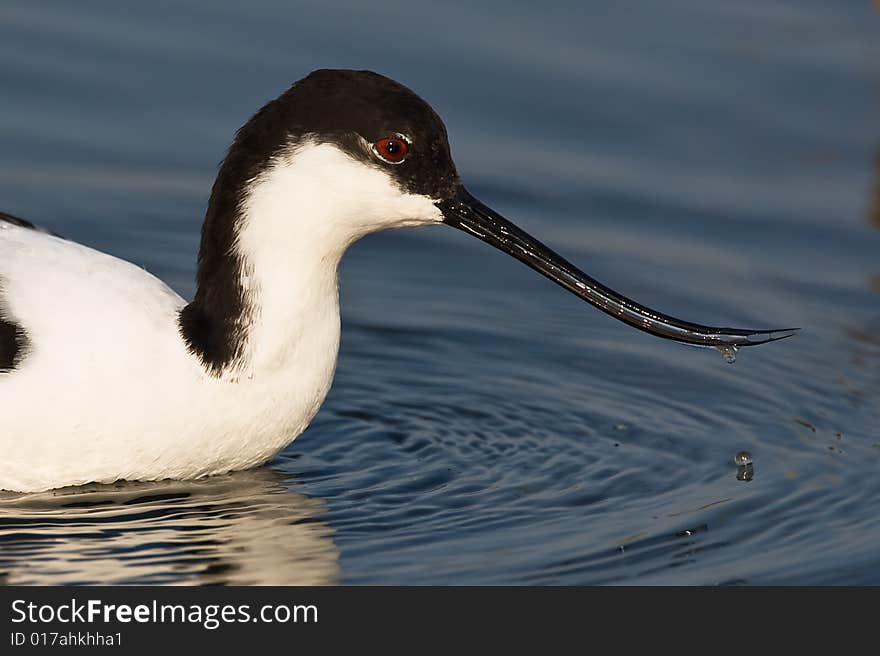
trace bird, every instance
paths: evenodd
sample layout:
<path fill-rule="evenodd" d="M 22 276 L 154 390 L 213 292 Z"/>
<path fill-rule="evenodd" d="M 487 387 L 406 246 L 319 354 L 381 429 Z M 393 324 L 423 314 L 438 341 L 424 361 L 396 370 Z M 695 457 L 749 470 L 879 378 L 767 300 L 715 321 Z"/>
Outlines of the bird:
<path fill-rule="evenodd" d="M 712 327 L 683 321 L 647 308 L 606 287 L 473 196 L 462 183 L 452 158 L 445 124 L 428 103 L 404 85 L 372 71 L 321 69 L 312 72 L 258 110 L 236 133 L 214 180 L 202 225 L 194 296 L 188 301 L 141 267 L 69 240 L 10 214 L 0 214 L 0 490 L 24 492 L 123 480 L 195 479 L 264 465 L 305 430 L 321 406 L 334 376 L 341 331 L 337 270 L 346 248 L 364 235 L 384 229 L 444 224 L 465 232 L 505 252 L 607 314 L 638 329 L 663 338 L 729 352 L 791 336 L 796 329 L 754 330 Z"/>

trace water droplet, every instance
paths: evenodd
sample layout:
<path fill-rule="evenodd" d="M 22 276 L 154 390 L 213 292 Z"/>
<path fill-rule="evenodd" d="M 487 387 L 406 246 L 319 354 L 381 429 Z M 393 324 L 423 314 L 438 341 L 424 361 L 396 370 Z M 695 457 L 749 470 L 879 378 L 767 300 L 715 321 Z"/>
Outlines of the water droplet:
<path fill-rule="evenodd" d="M 742 481 L 748 482 L 754 479 L 754 468 L 752 464 L 747 465 L 741 466 L 738 467 L 736 476 L 737 480 Z"/>
<path fill-rule="evenodd" d="M 736 465 L 741 466 L 751 465 L 754 462 L 750 453 L 746 451 L 741 451 L 736 454 L 734 460 Z"/>
<path fill-rule="evenodd" d="M 721 354 L 724 360 L 729 364 L 733 364 L 736 360 L 736 355 L 738 348 L 734 345 L 723 345 L 715 347 Z"/>

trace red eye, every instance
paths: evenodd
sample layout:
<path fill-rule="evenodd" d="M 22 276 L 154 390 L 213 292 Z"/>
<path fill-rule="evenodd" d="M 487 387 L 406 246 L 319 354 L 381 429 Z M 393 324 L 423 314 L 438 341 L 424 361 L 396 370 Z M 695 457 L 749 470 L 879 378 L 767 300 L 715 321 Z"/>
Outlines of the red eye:
<path fill-rule="evenodd" d="M 408 153 L 409 145 L 405 139 L 396 136 L 383 138 L 373 144 L 373 149 L 376 155 L 381 159 L 387 162 L 395 164 L 403 162 Z"/>

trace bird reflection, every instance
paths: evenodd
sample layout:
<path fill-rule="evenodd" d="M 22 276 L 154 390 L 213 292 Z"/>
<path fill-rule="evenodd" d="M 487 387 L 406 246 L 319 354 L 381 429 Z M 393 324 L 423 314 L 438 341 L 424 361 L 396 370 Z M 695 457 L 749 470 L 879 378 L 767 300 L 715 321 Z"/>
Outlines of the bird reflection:
<path fill-rule="evenodd" d="M 324 502 L 302 496 L 286 487 L 282 475 L 270 469 L 260 469 L 196 481 L 169 481 L 85 486 L 27 495 L 0 493 L 0 584 L 166 584 L 307 585 L 336 583 L 339 577 L 338 553 L 328 526 L 316 518 L 324 510 Z"/>

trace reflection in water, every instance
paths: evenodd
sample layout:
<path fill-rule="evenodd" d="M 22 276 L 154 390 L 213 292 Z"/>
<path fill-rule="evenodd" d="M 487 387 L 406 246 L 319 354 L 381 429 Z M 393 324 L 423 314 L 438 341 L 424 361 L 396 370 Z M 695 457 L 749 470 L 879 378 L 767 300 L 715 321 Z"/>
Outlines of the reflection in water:
<path fill-rule="evenodd" d="M 316 519 L 325 504 L 289 490 L 277 472 L 262 469 L 191 482 L 169 481 L 86 486 L 27 495 L 0 493 L 0 584 L 110 584 L 133 583 L 245 584 L 303 585 L 336 583 L 339 575 L 338 554 L 328 526 Z"/>

